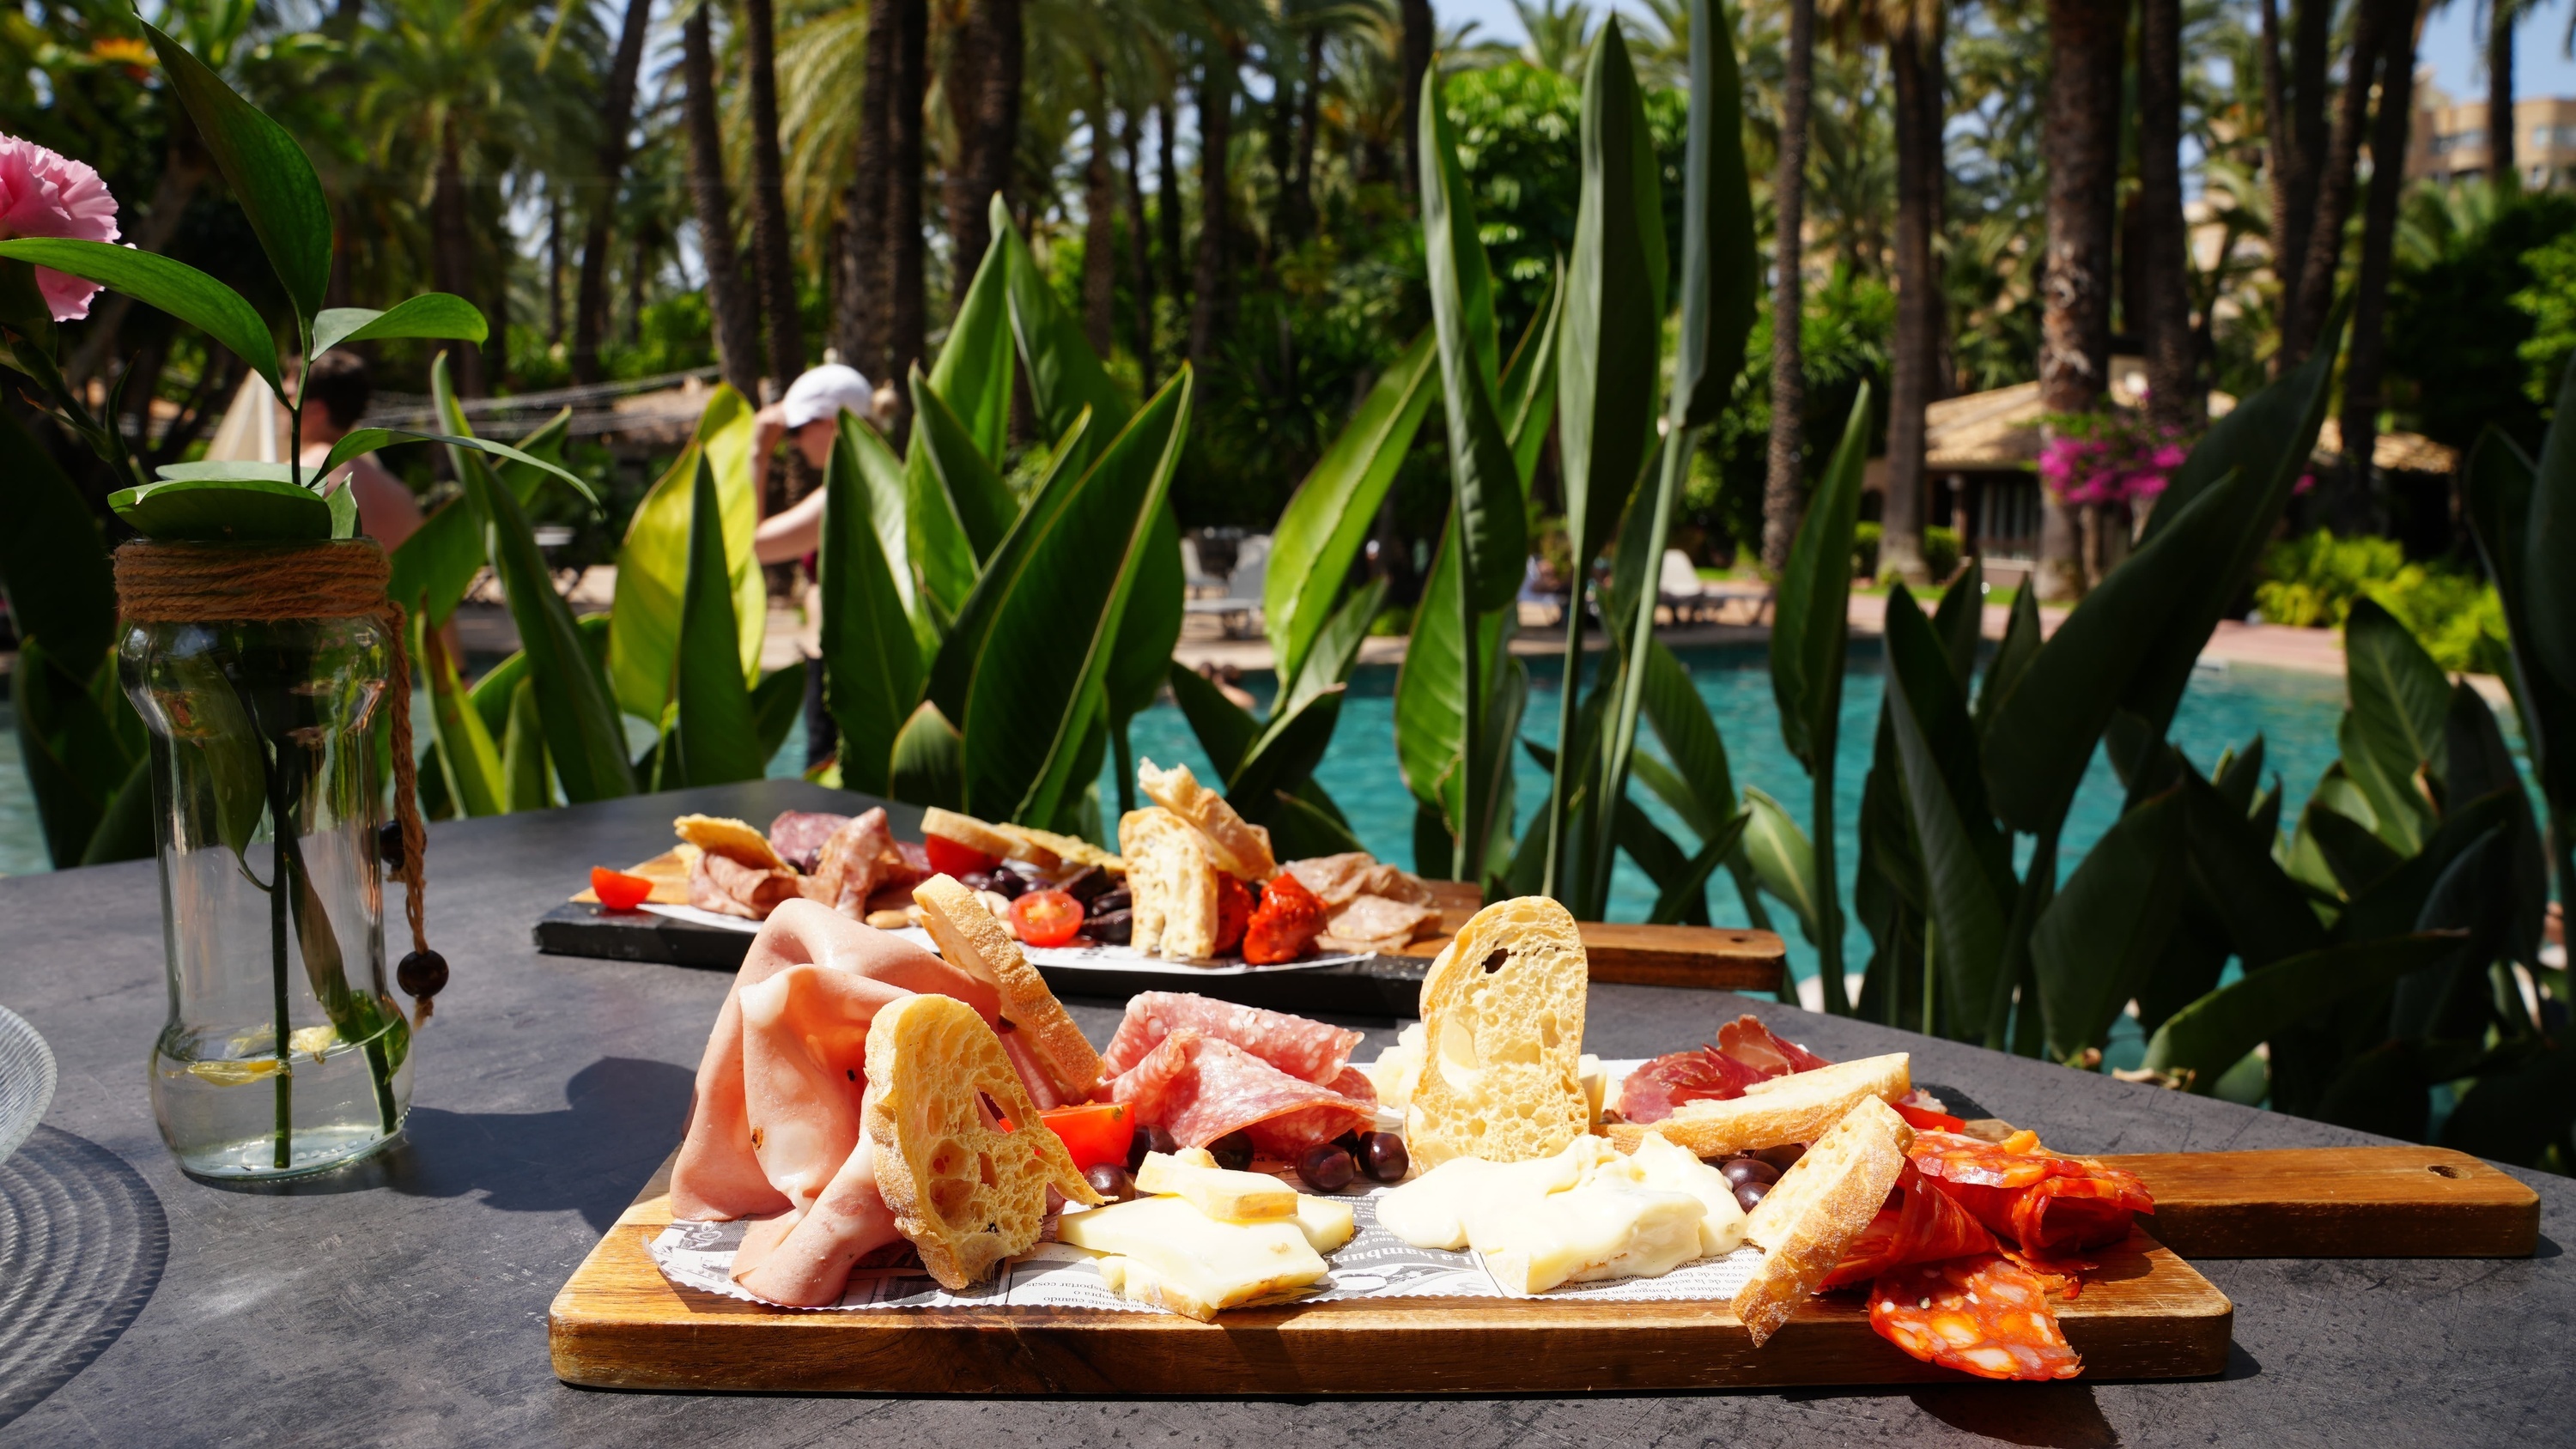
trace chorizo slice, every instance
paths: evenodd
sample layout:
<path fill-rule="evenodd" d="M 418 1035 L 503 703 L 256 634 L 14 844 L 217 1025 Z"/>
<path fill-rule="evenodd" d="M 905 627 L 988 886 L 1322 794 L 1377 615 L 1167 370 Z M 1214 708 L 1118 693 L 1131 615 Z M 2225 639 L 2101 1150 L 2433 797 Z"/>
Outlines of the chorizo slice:
<path fill-rule="evenodd" d="M 2045 1279 L 1999 1255 L 1991 1254 L 1904 1266 L 1876 1279 L 1868 1295 L 1872 1329 L 1914 1358 L 1989 1379 L 2043 1381 L 2075 1377 L 2081 1370 L 2081 1359 L 2067 1342 L 2049 1303 Z"/>

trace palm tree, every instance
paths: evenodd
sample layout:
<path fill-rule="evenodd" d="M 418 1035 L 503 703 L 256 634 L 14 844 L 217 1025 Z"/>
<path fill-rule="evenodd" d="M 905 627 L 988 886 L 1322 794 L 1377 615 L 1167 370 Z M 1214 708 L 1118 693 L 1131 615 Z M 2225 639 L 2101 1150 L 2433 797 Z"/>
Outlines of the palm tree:
<path fill-rule="evenodd" d="M 2314 211 L 2308 223 L 2305 254 L 2299 264 L 2297 289 L 2285 303 L 2278 366 L 2289 367 L 2306 360 L 2323 328 L 2331 303 L 2356 183 L 2356 170 L 2374 82 L 2394 7 L 2403 5 L 2409 17 L 2409 49 L 2413 0 L 2359 0 L 2344 82 L 2334 118 L 2332 135 L 2322 156 Z"/>
<path fill-rule="evenodd" d="M 790 230 L 784 194 L 784 170 L 779 135 L 773 0 L 741 0 L 753 176 L 752 199 L 754 266 L 766 323 L 768 369 L 773 386 L 781 391 L 803 370 L 805 353 Z"/>
<path fill-rule="evenodd" d="M 2050 65 L 2045 130 L 2048 173 L 2046 268 L 2039 377 L 2042 403 L 2049 412 L 2073 414 L 2098 408 L 2107 384 L 2112 267 L 2113 213 L 2118 176 L 2122 53 L 2127 11 L 2125 0 L 2047 0 Z M 2036 587 L 2042 600 L 2070 598 L 2083 590 L 2076 521 L 2065 505 L 2045 490 Z"/>
<path fill-rule="evenodd" d="M 2193 385 L 2194 349 L 2187 292 L 2187 258 L 2181 167 L 2183 56 L 2181 0 L 2140 0 L 2138 83 L 2139 206 L 2141 210 L 2139 274 L 2144 288 L 2136 324 L 2145 337 L 2149 386 L 2147 415 L 2159 426 L 2183 431 L 2196 423 L 2200 404 Z"/>
<path fill-rule="evenodd" d="M 927 42 L 929 23 L 927 0 L 890 0 L 898 19 L 888 92 L 888 158 L 885 197 L 886 299 L 884 305 L 885 378 L 895 381 L 897 403 L 893 431 L 898 442 L 908 429 L 909 395 L 901 383 L 913 365 L 926 358 L 925 246 L 921 208 L 924 173 L 924 99 L 927 86 Z"/>
<path fill-rule="evenodd" d="M 1231 157 L 1236 79 L 1246 49 L 1238 32 L 1218 21 L 1206 42 L 1197 97 L 1200 129 L 1201 183 L 1201 227 L 1194 269 L 1187 355 L 1202 370 L 1214 359 L 1219 331 L 1228 319 L 1230 294 L 1231 202 Z"/>
<path fill-rule="evenodd" d="M 1928 580 L 1922 550 L 1925 490 L 1925 409 L 1936 393 L 1943 296 L 1937 280 L 1935 249 L 1945 176 L 1943 141 L 1945 112 L 1941 55 L 1943 21 L 1940 0 L 1894 0 L 1869 17 L 1884 34 L 1895 95 L 1896 200 L 1894 264 L 1898 305 L 1889 390 L 1888 462 L 1879 557 L 1880 575 L 1920 584 Z"/>
<path fill-rule="evenodd" d="M 610 235 L 614 199 L 626 167 L 639 71 L 653 0 L 628 0 L 616 50 L 601 98 L 594 198 L 586 220 L 577 293 L 571 367 L 576 382 L 594 383 L 600 380 L 599 348 L 606 325 Z"/>
<path fill-rule="evenodd" d="M 1570 77 L 1580 75 L 1598 19 L 1592 8 L 1581 0 L 1512 0 L 1512 6 L 1527 38 L 1519 51 L 1519 59 L 1535 68 Z"/>
<path fill-rule="evenodd" d="M 2366 201 L 2352 321 L 2352 337 L 2346 363 L 2341 430 L 2345 456 L 2341 484 L 2332 497 L 2338 529 L 2354 533 L 2368 526 L 2372 511 L 2371 478 L 2384 360 L 2384 320 L 2398 212 L 2404 186 L 2402 158 L 2406 153 L 2411 113 L 2417 0 L 2391 0 L 2385 28 L 2378 106 L 2371 139 L 2373 169 Z M 2498 177 L 2496 185 L 2509 187 L 2517 183 Z"/>
<path fill-rule="evenodd" d="M 959 134 L 959 159 L 951 169 L 948 200 L 953 286 L 960 302 L 989 243 L 988 204 L 995 194 L 1011 197 L 1025 59 L 1023 0 L 973 0 L 963 32 L 953 37 L 947 103 Z"/>
<path fill-rule="evenodd" d="M 1775 576 L 1786 567 L 1805 503 L 1803 448 L 1804 374 L 1802 351 L 1805 204 L 1809 117 L 1814 81 L 1815 0 L 1788 0 L 1787 44 L 1778 115 L 1778 153 L 1773 182 L 1775 226 L 1771 375 L 1771 415 L 1763 505 L 1762 563 Z"/>
<path fill-rule="evenodd" d="M 1404 182 L 1419 193 L 1422 163 L 1418 154 L 1419 102 L 1424 77 L 1432 62 L 1436 37 L 1435 20 L 1430 0 L 1397 0 L 1400 23 L 1401 109 L 1400 145 L 1405 159 Z"/>
<path fill-rule="evenodd" d="M 2497 186 L 2519 187 L 2513 115 L 2515 52 L 2514 31 L 2526 12 L 2528 0 L 2488 0 L 2485 57 L 2488 78 L 2487 135 L 2487 174 Z"/>
<path fill-rule="evenodd" d="M 682 70 L 692 198 L 719 360 L 725 380 L 746 397 L 757 398 L 760 369 L 756 304 L 745 288 L 725 178 L 715 85 L 710 13 L 714 0 L 695 0 L 684 23 Z"/>

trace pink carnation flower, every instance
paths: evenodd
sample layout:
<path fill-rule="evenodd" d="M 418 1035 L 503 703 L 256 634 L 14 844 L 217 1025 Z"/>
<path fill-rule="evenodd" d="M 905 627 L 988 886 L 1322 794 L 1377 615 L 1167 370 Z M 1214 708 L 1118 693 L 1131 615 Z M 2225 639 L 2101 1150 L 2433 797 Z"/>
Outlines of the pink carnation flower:
<path fill-rule="evenodd" d="M 0 239 L 23 237 L 69 238 L 101 242 L 118 241 L 117 202 L 93 167 L 19 138 L 0 134 Z M 87 318 L 92 299 L 100 289 L 96 284 L 41 266 L 34 269 L 39 288 L 57 323 Z"/>

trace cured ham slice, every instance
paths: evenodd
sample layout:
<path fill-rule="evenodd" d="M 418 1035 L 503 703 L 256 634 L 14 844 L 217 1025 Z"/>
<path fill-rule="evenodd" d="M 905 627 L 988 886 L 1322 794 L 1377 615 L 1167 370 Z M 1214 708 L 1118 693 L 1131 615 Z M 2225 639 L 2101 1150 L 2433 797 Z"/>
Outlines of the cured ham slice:
<path fill-rule="evenodd" d="M 784 868 L 760 868 L 712 851 L 701 851 L 691 868 L 689 883 L 690 904 L 699 909 L 754 920 L 765 920 L 782 903 L 801 896 L 799 876 Z"/>
<path fill-rule="evenodd" d="M 1395 952 L 1415 939 L 1424 923 L 1437 923 L 1440 912 L 1430 904 L 1400 901 L 1373 894 L 1361 894 L 1337 908 L 1330 909 L 1317 940 L 1326 950 L 1350 952 Z"/>
<path fill-rule="evenodd" d="M 1990 1254 L 1902 1267 L 1878 1279 L 1871 1287 L 1869 1312 L 1872 1328 L 1914 1358 L 1990 1379 L 2049 1380 L 2072 1378 L 2081 1371 L 2081 1360 L 2066 1340 L 2047 1299 L 2047 1283 L 2041 1276 L 2002 1257 Z"/>
<path fill-rule="evenodd" d="M 807 875 L 814 874 L 824 845 L 851 817 L 829 812 L 785 811 L 776 817 L 766 833 L 773 850 L 793 868 Z"/>
<path fill-rule="evenodd" d="M 1825 1059 L 1770 1032 L 1757 1017 L 1746 1014 L 1720 1028 L 1715 1044 L 1652 1059 L 1623 1079 L 1617 1110 L 1626 1122 L 1644 1124 L 1665 1120 L 1680 1103 L 1695 1100 L 1729 1100 L 1739 1097 L 1756 1081 L 1831 1065 Z"/>
<path fill-rule="evenodd" d="M 1290 1014 L 1239 1005 L 1189 993 L 1145 992 L 1131 998 L 1121 1023 L 1101 1057 L 1105 1073 L 1116 1076 L 1133 1068 L 1174 1032 L 1186 1028 L 1249 1053 L 1290 1076 L 1328 1087 L 1344 1074 L 1350 1055 L 1364 1034 Z"/>
<path fill-rule="evenodd" d="M 1365 894 L 1404 904 L 1430 905 L 1435 896 L 1421 879 L 1363 852 L 1350 852 L 1290 862 L 1285 868 L 1329 908 L 1338 908 Z"/>
<path fill-rule="evenodd" d="M 1822 1282 L 1821 1288 L 1830 1289 L 1869 1281 L 1904 1265 L 1998 1252 L 1998 1244 L 1990 1231 L 1948 1196 L 1927 1186 L 1910 1162 L 1901 1172 L 1890 1206 L 1883 1208 L 1846 1251 L 1843 1259 Z"/>
<path fill-rule="evenodd" d="M 900 863 L 884 810 L 879 806 L 854 817 L 847 817 L 817 849 L 808 879 L 803 883 L 805 895 L 854 920 L 864 918 L 870 897 Z"/>
<path fill-rule="evenodd" d="M 2153 1213 L 2153 1200 L 2136 1176 L 2086 1159 L 2053 1154 L 2039 1144 L 2035 1133 L 2023 1130 L 1997 1144 L 1947 1132 L 1918 1132 L 1909 1150 L 1910 1162 L 1924 1177 L 1991 1231 L 2015 1241 L 2026 1258 L 2041 1264 L 2119 1242 L 2130 1234 L 2134 1212 Z"/>
<path fill-rule="evenodd" d="M 1374 1125 L 1373 1105 L 1289 1074 L 1235 1045 L 1184 1025 L 1173 1031 L 1109 1085 L 1112 1099 L 1133 1106 L 1141 1123 L 1161 1126 L 1185 1146 L 1204 1147 L 1236 1131 L 1246 1132 L 1261 1153 L 1290 1159 L 1318 1143 Z"/>

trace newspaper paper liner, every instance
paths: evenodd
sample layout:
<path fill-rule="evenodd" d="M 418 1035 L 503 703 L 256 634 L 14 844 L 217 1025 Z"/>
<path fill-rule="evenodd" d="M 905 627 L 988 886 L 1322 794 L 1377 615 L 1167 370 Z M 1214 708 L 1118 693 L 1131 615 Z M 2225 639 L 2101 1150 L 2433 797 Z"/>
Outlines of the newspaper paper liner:
<path fill-rule="evenodd" d="M 1233 958 L 1208 961 L 1172 960 L 1146 955 L 1126 945 L 1039 947 L 1022 944 L 1022 953 L 1035 966 L 1166 974 L 1184 977 L 1227 976 L 1313 969 L 1369 961 L 1372 956 L 1349 954 L 1311 956 L 1284 963 L 1254 966 Z M 680 921 L 750 934 L 757 932 L 763 923 L 688 906 L 648 903 L 640 907 L 642 911 Z M 937 947 L 926 929 L 906 927 L 888 932 L 937 954 Z"/>
<path fill-rule="evenodd" d="M 892 1308 L 1031 1307 L 1148 1313 L 1161 1311 L 1129 1301 L 1107 1289 L 1090 1254 L 1067 1245 L 1046 1241 L 1024 1256 L 1006 1261 L 993 1280 L 962 1292 L 947 1291 L 916 1264 L 856 1269 L 839 1303 L 805 1311 L 839 1311 Z M 1351 1241 L 1327 1257 L 1329 1285 L 1291 1302 L 1310 1303 L 1363 1299 L 1422 1298 L 1518 1298 L 1497 1286 L 1478 1254 L 1414 1248 L 1377 1224 L 1376 1200 L 1388 1187 L 1376 1187 L 1364 1195 L 1339 1195 L 1354 1208 L 1356 1232 Z M 1760 1249 L 1746 1247 L 1684 1265 L 1662 1276 L 1565 1285 L 1537 1297 L 1565 1301 L 1730 1301 L 1762 1261 Z M 666 1279 L 682 1287 L 755 1303 L 766 1302 L 731 1281 L 730 1266 L 746 1222 L 674 1223 L 644 1245 Z"/>

